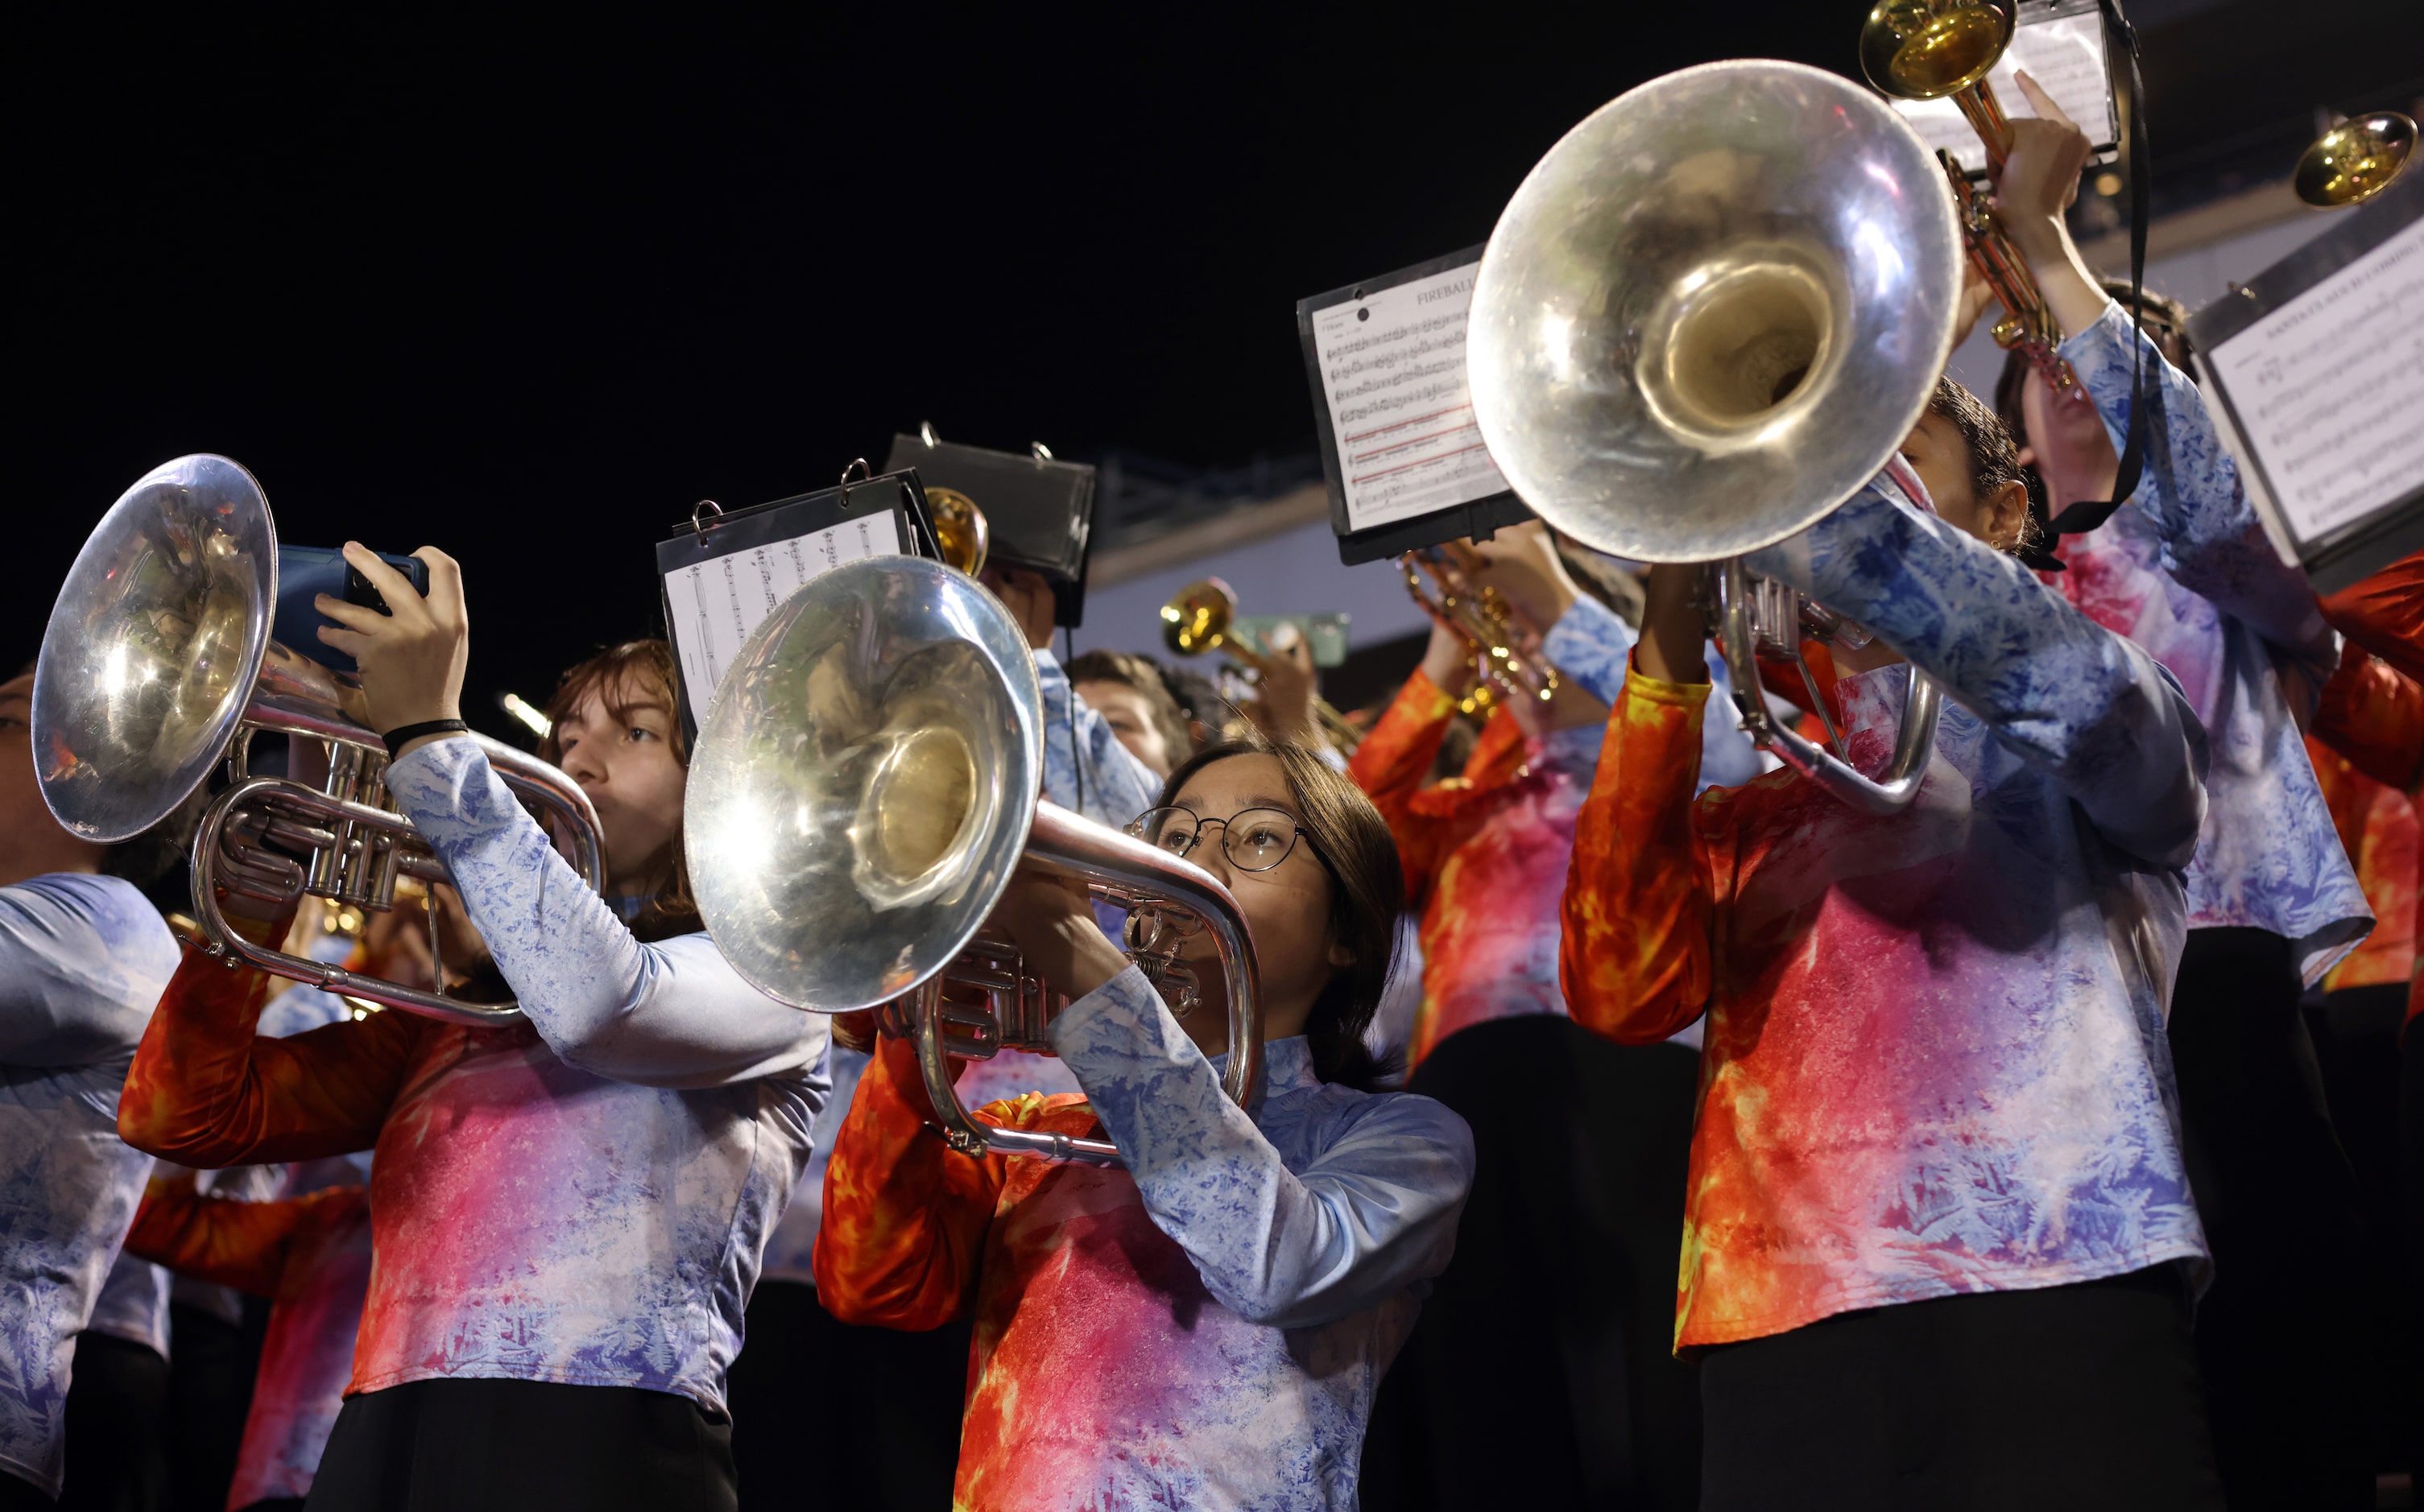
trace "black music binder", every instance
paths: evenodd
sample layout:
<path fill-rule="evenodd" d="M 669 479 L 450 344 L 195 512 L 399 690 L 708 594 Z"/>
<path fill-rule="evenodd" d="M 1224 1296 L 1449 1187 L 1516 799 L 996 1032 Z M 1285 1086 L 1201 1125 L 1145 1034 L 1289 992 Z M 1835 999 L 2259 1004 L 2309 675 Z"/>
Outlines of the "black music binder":
<path fill-rule="evenodd" d="M 2281 555 L 2304 568 L 2318 594 L 2336 591 L 2424 547 L 2424 174 L 2411 170 L 2369 203 L 2345 213 L 2334 228 L 2194 314 L 2188 323 L 2205 389 L 2252 501 Z"/>
<path fill-rule="evenodd" d="M 942 440 L 926 425 L 917 436 L 896 434 L 885 466 L 888 474 L 913 469 L 926 485 L 952 488 L 967 496 L 985 516 L 990 538 L 989 559 L 1036 571 L 1053 587 L 1056 606 L 1055 624 L 1075 628 L 1082 623 L 1086 574 L 1096 500 L 1096 470 L 1092 465 L 1058 460 L 1039 443 L 1023 455 Z"/>
<path fill-rule="evenodd" d="M 1487 537 L 1497 529 L 1534 517 L 1491 463 L 1475 422 L 1465 379 L 1465 321 L 1483 248 L 1475 247 L 1299 301 L 1297 322 L 1315 407 L 1332 523 L 1343 564 L 1355 565 L 1467 536 Z"/>
<path fill-rule="evenodd" d="M 836 486 L 726 513 L 709 500 L 655 549 L 667 636 L 677 661 L 681 719 L 694 740 L 710 708 L 720 678 L 752 631 L 800 586 L 841 563 L 882 554 L 938 558 L 921 484 L 914 470 L 865 477 L 861 463 Z"/>

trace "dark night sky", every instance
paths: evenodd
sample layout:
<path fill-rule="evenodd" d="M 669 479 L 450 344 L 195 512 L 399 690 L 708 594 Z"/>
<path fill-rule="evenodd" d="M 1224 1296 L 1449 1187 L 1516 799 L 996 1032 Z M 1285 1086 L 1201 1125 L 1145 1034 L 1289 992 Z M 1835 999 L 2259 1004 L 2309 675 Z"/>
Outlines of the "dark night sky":
<path fill-rule="evenodd" d="M 287 541 L 444 547 L 465 562 L 475 629 L 469 715 L 493 727 L 492 689 L 544 695 L 556 670 L 599 641 L 654 629 L 649 544 L 702 494 L 738 504 L 814 487 L 925 417 L 955 439 L 1018 448 L 1040 437 L 1069 455 L 1116 444 L 1208 467 L 1311 448 L 1311 413 L 1292 329 L 1295 298 L 1483 239 L 1521 174 L 1568 125 L 1635 83 L 1691 61 L 1757 53 L 1851 71 L 1858 3 L 1480 8 L 1460 14 L 1134 8 L 1115 18 L 892 7 L 859 17 L 524 29 L 349 8 L 230 24 L 217 7 L 142 27 L 107 16 L 17 53 L 16 127 L 21 585 L 7 597 L 7 640 L 29 656 L 64 568 L 92 520 L 145 468 L 190 450 L 227 453 L 263 479 Z"/>

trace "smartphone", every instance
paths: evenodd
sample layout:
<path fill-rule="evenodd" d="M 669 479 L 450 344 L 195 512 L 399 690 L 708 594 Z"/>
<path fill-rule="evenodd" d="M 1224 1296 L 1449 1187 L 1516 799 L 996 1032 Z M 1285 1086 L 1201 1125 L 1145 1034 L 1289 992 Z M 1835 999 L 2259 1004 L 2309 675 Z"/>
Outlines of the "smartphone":
<path fill-rule="evenodd" d="M 383 597 L 359 569 L 346 563 L 343 597 L 345 602 L 368 608 L 383 614 L 392 614 Z M 416 593 L 425 597 L 428 591 L 428 571 L 426 564 L 417 558 L 379 553 L 380 560 L 405 576 Z"/>
<path fill-rule="evenodd" d="M 1269 632 L 1284 624 L 1293 627 L 1308 645 L 1315 667 L 1331 667 L 1342 664 L 1347 657 L 1348 615 L 1342 613 L 1316 614 L 1268 614 L 1237 615 L 1233 621 L 1233 634 L 1250 649 L 1260 654 L 1268 644 Z"/>
<path fill-rule="evenodd" d="M 313 599 L 322 593 L 386 614 L 391 611 L 369 581 L 344 560 L 340 549 L 282 545 L 279 549 L 278 595 L 271 638 L 289 650 L 342 673 L 357 670 L 353 659 L 320 641 L 317 630 L 332 623 L 316 609 Z M 379 559 L 407 578 L 417 593 L 427 594 L 427 565 L 414 557 L 380 552 Z"/>

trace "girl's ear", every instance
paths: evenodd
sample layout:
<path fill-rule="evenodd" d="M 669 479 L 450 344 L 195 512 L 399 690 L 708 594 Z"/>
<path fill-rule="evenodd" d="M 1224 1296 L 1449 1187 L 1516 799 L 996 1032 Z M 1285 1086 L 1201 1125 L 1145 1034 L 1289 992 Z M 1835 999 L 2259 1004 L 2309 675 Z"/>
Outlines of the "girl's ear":
<path fill-rule="evenodd" d="M 2029 521 L 2028 493 L 2026 485 L 2017 479 L 2001 485 L 1983 505 L 1982 512 L 1988 540 L 1998 550 L 2017 551 L 2025 537 Z"/>
<path fill-rule="evenodd" d="M 2024 442 L 2017 448 L 2017 465 L 2025 468 L 2034 466 L 2036 460 L 2033 446 Z"/>
<path fill-rule="evenodd" d="M 1354 951 L 1344 943 L 1333 938 L 1329 946 L 1326 958 L 1327 963 L 1334 969 L 1344 969 L 1353 965 L 1357 959 Z"/>

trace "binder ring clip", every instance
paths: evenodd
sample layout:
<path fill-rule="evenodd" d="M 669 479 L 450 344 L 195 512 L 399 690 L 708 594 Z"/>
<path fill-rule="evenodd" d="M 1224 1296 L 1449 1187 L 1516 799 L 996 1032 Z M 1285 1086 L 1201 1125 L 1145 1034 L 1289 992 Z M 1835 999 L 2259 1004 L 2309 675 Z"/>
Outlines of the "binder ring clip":
<path fill-rule="evenodd" d="M 1030 441 L 1030 449 L 1032 459 L 1039 464 L 1046 463 L 1054 460 L 1053 454 L 1045 444 L 1040 441 Z"/>
<path fill-rule="evenodd" d="M 937 433 L 930 421 L 920 421 L 919 436 L 924 446 L 931 450 L 939 446 L 940 440 Z"/>
<path fill-rule="evenodd" d="M 702 512 L 712 511 L 718 517 L 718 524 L 723 514 L 720 504 L 711 499 L 703 499 L 694 505 L 691 517 L 695 536 L 703 542 L 707 523 L 702 517 Z"/>
<path fill-rule="evenodd" d="M 866 482 L 871 479 L 869 465 L 864 457 L 854 459 L 842 470 L 838 485 L 841 493 L 843 507 L 848 508 L 849 491 L 852 485 L 853 473 L 857 473 L 859 482 Z"/>

